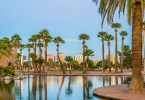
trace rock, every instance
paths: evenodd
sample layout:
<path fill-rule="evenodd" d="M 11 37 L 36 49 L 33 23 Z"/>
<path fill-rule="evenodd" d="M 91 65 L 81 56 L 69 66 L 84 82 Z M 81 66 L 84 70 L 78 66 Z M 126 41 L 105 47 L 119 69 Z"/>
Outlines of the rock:
<path fill-rule="evenodd" d="M 9 80 L 12 79 L 8 76 L 4 77 L 5 80 Z"/>

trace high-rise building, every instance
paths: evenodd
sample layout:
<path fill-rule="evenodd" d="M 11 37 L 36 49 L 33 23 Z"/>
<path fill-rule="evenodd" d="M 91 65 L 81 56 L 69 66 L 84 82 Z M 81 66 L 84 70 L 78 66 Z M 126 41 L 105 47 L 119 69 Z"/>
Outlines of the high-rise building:
<path fill-rule="evenodd" d="M 97 64 L 98 60 L 99 61 L 101 60 L 98 58 L 94 58 L 91 60 L 95 63 L 93 64 Z"/>
<path fill-rule="evenodd" d="M 21 64 L 26 61 L 27 61 L 26 58 L 27 57 L 23 54 L 22 53 L 21 60 Z"/>
<path fill-rule="evenodd" d="M 110 60 L 114 65 L 115 63 L 115 54 L 110 54 Z M 108 58 L 108 55 L 105 57 Z"/>
<path fill-rule="evenodd" d="M 50 61 L 54 62 L 55 60 L 55 59 L 54 55 L 50 54 L 48 55 L 47 56 L 47 62 Z"/>
<path fill-rule="evenodd" d="M 64 62 L 65 55 L 63 53 L 59 53 L 58 55 L 61 61 Z"/>
<path fill-rule="evenodd" d="M 80 63 L 83 62 L 83 55 L 77 55 L 73 58 Z"/>

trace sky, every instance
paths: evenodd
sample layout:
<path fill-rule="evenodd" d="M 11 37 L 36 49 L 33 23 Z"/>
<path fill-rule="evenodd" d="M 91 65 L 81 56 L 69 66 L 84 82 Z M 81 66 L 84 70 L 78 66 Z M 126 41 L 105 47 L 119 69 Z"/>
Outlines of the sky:
<path fill-rule="evenodd" d="M 114 29 L 112 29 L 110 25 L 107 24 L 106 19 L 105 21 L 102 29 L 101 24 L 102 19 L 100 14 L 98 12 L 98 6 L 91 0 L 1 0 L 0 3 L 0 39 L 4 37 L 10 37 L 15 34 L 19 34 L 22 39 L 21 43 L 25 44 L 28 43 L 28 38 L 32 37 L 31 36 L 31 35 L 39 33 L 42 29 L 47 29 L 52 37 L 60 36 L 64 39 L 65 43 L 60 45 L 60 52 L 65 54 L 65 56 L 70 56 L 74 57 L 76 55 L 81 55 L 82 53 L 82 41 L 78 39 L 79 35 L 83 33 L 85 33 L 89 35 L 90 36 L 90 40 L 86 41 L 88 48 L 94 51 L 94 56 L 91 58 L 97 58 L 102 59 L 102 46 L 101 39 L 97 37 L 98 32 L 103 31 L 105 31 L 114 36 Z M 121 15 L 120 19 L 118 16 L 118 12 L 116 12 L 114 18 L 114 22 L 118 22 L 122 24 L 122 28 L 118 29 L 118 33 L 124 30 L 128 32 L 128 36 L 125 37 L 125 44 L 131 46 L 131 25 L 128 25 L 127 20 L 126 14 L 122 15 Z M 48 54 L 51 54 L 56 55 L 56 46 L 52 41 L 48 46 Z M 115 40 L 111 41 L 111 54 L 115 53 Z M 118 36 L 118 51 L 121 51 L 121 37 L 119 33 Z M 109 54 L 108 53 L 107 42 L 105 42 L 105 55 Z M 23 54 L 27 55 L 27 49 L 23 49 Z"/>

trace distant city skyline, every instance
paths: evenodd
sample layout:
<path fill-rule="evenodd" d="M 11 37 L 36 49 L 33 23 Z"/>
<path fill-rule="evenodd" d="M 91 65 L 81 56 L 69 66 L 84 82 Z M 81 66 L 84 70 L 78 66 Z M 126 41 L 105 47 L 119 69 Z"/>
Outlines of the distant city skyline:
<path fill-rule="evenodd" d="M 83 33 L 85 33 L 89 35 L 90 36 L 90 40 L 86 41 L 86 43 L 90 50 L 91 48 L 94 52 L 95 56 L 91 57 L 92 58 L 97 58 L 102 59 L 102 50 L 101 39 L 97 37 L 98 32 L 103 31 L 105 31 L 114 36 L 114 29 L 110 28 L 112 27 L 106 23 L 106 21 L 105 20 L 103 28 L 102 30 L 101 23 L 101 17 L 99 13 L 98 12 L 98 7 L 93 1 L 83 0 L 72 0 L 74 1 L 64 0 L 59 1 L 53 0 L 43 0 L 39 1 L 33 0 L 27 0 L 23 1 L 15 0 L 11 1 L 5 0 L 0 2 L 0 10 L 1 14 L 0 19 L 0 33 L 1 37 L 0 38 L 7 37 L 11 38 L 10 37 L 15 34 L 19 34 L 22 39 L 23 39 L 22 43 L 24 44 L 28 43 L 28 38 L 32 37 L 31 36 L 31 35 L 39 33 L 42 29 L 47 29 L 52 37 L 60 36 L 65 40 L 65 44 L 60 44 L 60 52 L 64 53 L 66 57 L 67 56 L 71 56 L 73 57 L 76 55 L 81 55 L 82 53 L 82 41 L 78 40 L 78 36 Z M 122 30 L 128 31 L 128 35 L 129 36 L 125 37 L 125 44 L 131 46 L 131 31 L 132 33 L 131 25 L 127 24 L 126 12 L 123 16 L 122 13 L 119 20 L 118 13 L 119 12 L 116 12 L 114 18 L 114 22 L 118 22 L 122 24 L 122 28 L 118 29 L 118 50 L 120 51 L 121 49 L 121 37 L 119 34 Z M 48 44 L 48 54 L 52 54 L 56 56 L 56 45 L 52 42 Z M 115 41 L 111 41 L 111 54 L 115 54 Z M 106 56 L 108 52 L 107 49 L 107 42 L 105 42 L 105 54 Z M 27 49 L 23 49 L 23 54 L 27 55 Z M 32 53 L 32 48 L 31 51 Z M 38 48 L 37 51 L 38 53 Z"/>

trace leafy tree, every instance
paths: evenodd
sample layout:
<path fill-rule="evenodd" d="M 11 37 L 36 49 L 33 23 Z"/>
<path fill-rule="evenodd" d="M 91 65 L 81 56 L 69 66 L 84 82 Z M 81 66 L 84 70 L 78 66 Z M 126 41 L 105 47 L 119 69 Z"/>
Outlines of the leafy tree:
<path fill-rule="evenodd" d="M 129 34 L 125 31 L 121 31 L 120 34 L 122 37 L 122 41 L 121 54 L 121 73 L 123 73 L 123 60 L 124 48 L 124 37 L 128 35 Z"/>
<path fill-rule="evenodd" d="M 132 64 L 131 66 L 132 62 L 132 51 L 128 45 L 124 45 L 124 49 L 123 62 L 124 62 L 123 65 L 125 69 L 127 69 L 132 68 Z M 121 60 L 121 52 L 118 51 L 118 53 L 120 57 Z"/>
<path fill-rule="evenodd" d="M 102 72 L 104 73 L 105 72 L 104 61 L 104 39 L 107 33 L 105 32 L 99 32 L 97 36 L 98 37 L 100 37 L 102 42 Z"/>
<path fill-rule="evenodd" d="M 73 60 L 74 59 L 70 56 L 66 56 L 65 59 L 66 62 L 68 62 L 69 67 L 69 71 L 71 75 L 71 63 Z"/>
<path fill-rule="evenodd" d="M 72 68 L 75 70 L 82 70 L 82 68 L 78 61 L 74 60 L 72 62 Z"/>
<path fill-rule="evenodd" d="M 83 41 L 82 42 L 83 48 L 82 46 L 83 49 L 83 53 L 86 49 L 86 40 L 89 40 L 90 38 L 88 34 L 83 33 L 81 34 L 80 34 L 78 39 Z M 83 73 L 85 73 L 85 56 L 83 54 Z"/>
<path fill-rule="evenodd" d="M 30 53 L 29 57 L 30 56 L 31 59 L 32 57 L 32 62 L 34 70 L 35 73 L 36 69 L 38 73 L 37 63 L 37 59 L 36 61 L 37 55 L 34 53 Z"/>
<path fill-rule="evenodd" d="M 100 3 L 99 9 L 99 13 L 101 14 L 103 19 L 102 24 L 104 20 L 107 16 L 107 21 L 110 25 L 111 24 L 113 23 L 113 19 L 116 9 L 118 10 L 120 16 L 121 11 L 122 12 L 124 13 L 126 9 L 127 16 L 128 22 L 128 23 L 132 25 L 132 67 L 133 71 L 132 78 L 129 89 L 128 88 L 128 93 L 144 93 L 144 89 L 142 79 L 142 73 L 141 75 L 142 67 L 142 24 L 143 16 L 145 9 L 145 4 L 144 0 L 111 0 L 101 0 Z M 98 0 L 92 0 L 97 3 Z"/>

